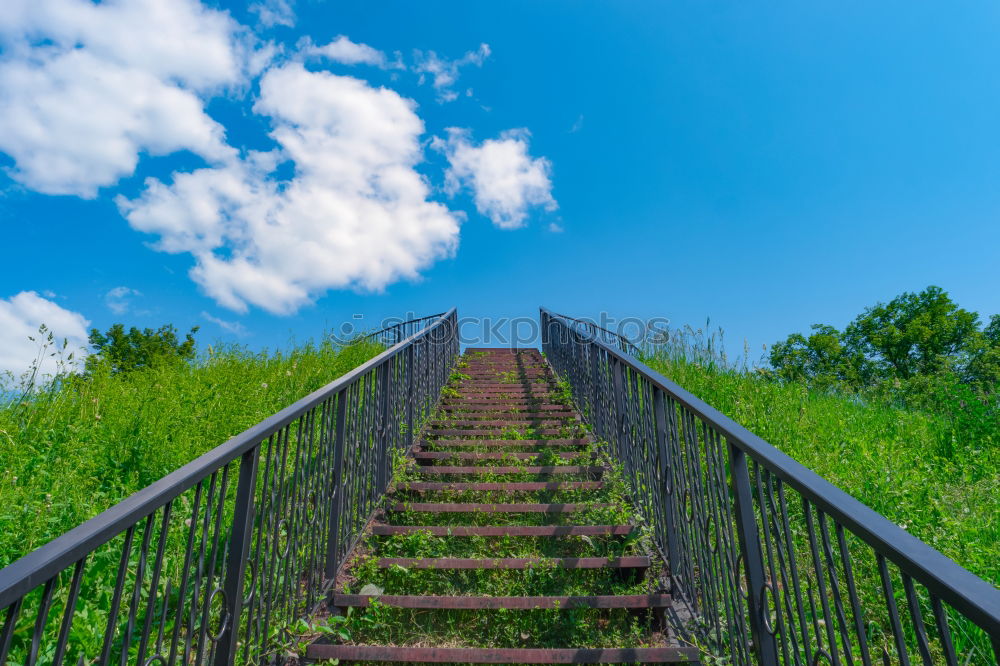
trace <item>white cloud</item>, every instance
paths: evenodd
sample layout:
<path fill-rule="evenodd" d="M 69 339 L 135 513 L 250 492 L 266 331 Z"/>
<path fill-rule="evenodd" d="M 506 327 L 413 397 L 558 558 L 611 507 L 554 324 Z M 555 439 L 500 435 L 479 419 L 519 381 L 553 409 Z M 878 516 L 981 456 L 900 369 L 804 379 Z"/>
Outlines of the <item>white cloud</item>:
<path fill-rule="evenodd" d="M 235 321 L 230 321 L 215 317 L 204 311 L 202 311 L 201 316 L 206 320 L 218 326 L 223 329 L 240 337 L 246 337 L 249 333 L 245 326 L 241 322 Z"/>
<path fill-rule="evenodd" d="M 223 166 L 175 174 L 171 185 L 150 178 L 142 196 L 134 200 L 118 199 L 119 206 L 135 229 L 161 236 L 156 246 L 165 252 L 190 252 L 197 262 L 190 274 L 218 304 L 242 313 L 250 303 L 275 313 L 291 313 L 331 287 L 379 290 L 394 281 L 419 278 L 419 271 L 437 260 L 452 255 L 458 243 L 459 218 L 442 204 L 428 201 L 431 189 L 414 167 L 424 158 L 419 138 L 425 129 L 411 101 L 386 88 L 375 88 L 356 78 L 307 71 L 301 64 L 291 63 L 269 70 L 262 78 L 255 112 L 272 117 L 272 136 L 281 148 L 271 153 L 253 153 Z M 275 182 L 273 169 L 285 159 L 294 163 L 294 175 L 289 182 Z"/>
<path fill-rule="evenodd" d="M 458 94 L 452 88 L 458 79 L 461 68 L 470 65 L 481 66 L 491 53 L 489 45 L 483 42 L 478 50 L 468 52 L 462 57 L 452 61 L 439 57 L 433 50 L 426 53 L 416 50 L 414 54 L 416 62 L 412 70 L 420 74 L 420 81 L 421 85 L 425 80 L 425 75 L 430 75 L 432 79 L 432 84 L 438 94 L 438 101 L 443 103 L 453 101 L 458 98 Z M 467 89 L 467 95 L 471 95 L 471 89 Z"/>
<path fill-rule="evenodd" d="M 259 24 L 263 27 L 268 28 L 278 25 L 289 27 L 293 27 L 295 23 L 295 15 L 291 3 L 287 0 L 261 0 L 263 1 L 252 3 L 248 8 L 249 11 L 257 15 Z"/>
<path fill-rule="evenodd" d="M 495 225 L 504 229 L 514 229 L 524 226 L 530 206 L 540 206 L 549 211 L 557 209 L 557 203 L 551 194 L 552 184 L 550 179 L 551 163 L 545 158 L 532 158 L 528 152 L 529 132 L 524 129 L 509 130 L 502 133 L 499 139 L 489 139 L 477 145 L 471 142 L 469 131 L 450 127 L 447 140 L 435 137 L 431 145 L 444 153 L 450 164 L 446 177 L 446 190 L 453 196 L 464 186 L 472 191 L 478 212 L 490 218 Z"/>
<path fill-rule="evenodd" d="M 141 153 L 161 155 L 187 149 L 213 163 L 232 158 L 234 150 L 226 145 L 224 128 L 205 113 L 202 97 L 244 84 L 253 60 L 259 68 L 261 58 L 252 56 L 243 29 L 225 13 L 208 9 L 195 0 L 108 0 L 96 4 L 88 0 L 5 0 L 0 21 L 0 149 L 16 161 L 9 175 L 28 187 L 48 194 L 73 194 L 87 198 L 133 172 Z"/>
<path fill-rule="evenodd" d="M 108 291 L 105 295 L 105 304 L 114 314 L 123 315 L 130 309 L 133 298 L 143 295 L 137 290 L 123 286 L 119 286 Z"/>
<path fill-rule="evenodd" d="M 366 64 L 385 69 L 389 67 L 398 68 L 403 66 L 398 62 L 390 64 L 385 53 L 366 44 L 354 42 L 344 35 L 340 35 L 329 43 L 323 46 L 315 46 L 308 37 L 302 41 L 301 51 L 307 55 L 324 57 L 335 62 L 348 65 Z"/>
<path fill-rule="evenodd" d="M 28 371 L 34 361 L 39 360 L 40 376 L 55 374 L 57 368 L 56 357 L 49 356 L 55 349 L 42 353 L 42 344 L 46 341 L 37 333 L 43 323 L 52 333 L 58 346 L 61 350 L 63 340 L 67 340 L 66 355 L 73 351 L 77 361 L 86 353 L 88 321 L 81 314 L 66 309 L 32 291 L 24 291 L 5 300 L 0 300 L 0 373 L 9 372 L 16 378 Z"/>

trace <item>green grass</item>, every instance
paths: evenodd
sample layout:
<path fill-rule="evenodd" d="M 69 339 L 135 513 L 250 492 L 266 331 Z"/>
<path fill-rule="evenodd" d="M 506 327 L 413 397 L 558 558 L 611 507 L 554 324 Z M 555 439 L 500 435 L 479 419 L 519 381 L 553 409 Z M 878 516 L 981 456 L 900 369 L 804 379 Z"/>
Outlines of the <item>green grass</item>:
<path fill-rule="evenodd" d="M 235 345 L 208 351 L 195 362 L 174 364 L 118 375 L 99 370 L 87 381 L 65 381 L 0 409 L 0 568 L 38 547 L 297 400 L 380 353 L 382 346 L 363 342 L 339 349 L 327 344 L 300 344 L 286 351 L 254 353 Z"/>
<path fill-rule="evenodd" d="M 992 442 L 961 434 L 947 415 L 905 409 L 865 396 L 810 390 L 801 384 L 777 382 L 753 368 L 734 368 L 704 348 L 693 354 L 673 348 L 645 357 L 646 363 L 843 490 L 995 586 L 1000 580 L 1000 453 Z M 874 650 L 895 653 L 874 555 L 858 538 L 846 536 L 870 642 Z M 988 636 L 952 609 L 949 621 L 956 652 L 971 665 L 992 663 Z M 806 534 L 797 494 L 790 493 L 792 530 L 801 572 L 809 568 Z M 930 650 L 935 663 L 944 659 L 936 630 L 927 626 L 934 621 L 926 591 L 916 590 L 930 639 Z M 917 654 L 913 623 L 903 610 L 903 632 L 912 657 Z M 907 602 L 898 572 L 891 571 L 896 605 L 905 610 Z"/>
<path fill-rule="evenodd" d="M 646 363 L 812 470 L 984 579 L 1000 585 L 1000 449 L 975 441 L 954 439 L 949 421 L 934 414 L 863 402 L 848 396 L 811 391 L 799 384 L 782 384 L 757 376 L 754 372 L 723 369 L 716 364 L 688 361 L 663 354 L 645 359 Z"/>

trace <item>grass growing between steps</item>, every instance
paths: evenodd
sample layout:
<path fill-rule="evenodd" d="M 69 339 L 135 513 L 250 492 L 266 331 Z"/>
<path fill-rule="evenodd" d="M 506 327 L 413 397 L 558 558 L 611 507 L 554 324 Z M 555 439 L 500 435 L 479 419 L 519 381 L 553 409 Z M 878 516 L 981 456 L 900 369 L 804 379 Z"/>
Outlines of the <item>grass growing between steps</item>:
<path fill-rule="evenodd" d="M 614 558 L 647 553 L 649 544 L 641 525 L 628 536 L 516 537 L 441 537 L 425 532 L 367 538 L 367 552 L 358 556 L 350 568 L 349 592 L 420 595 L 527 596 L 572 596 L 648 594 L 654 592 L 662 566 L 656 559 L 645 577 L 632 571 L 560 569 L 550 558 L 569 557 Z M 353 610 L 346 624 L 353 643 L 370 644 L 452 647 L 651 647 L 665 644 L 651 611 L 581 609 L 537 610 L 436 610 L 398 609 L 376 604 L 374 608 Z M 637 524 L 638 518 L 624 500 L 626 487 L 613 470 L 605 474 L 606 487 L 600 490 L 539 493 L 503 494 L 506 502 L 577 500 L 615 504 L 612 508 L 569 514 L 393 514 L 392 524 L 449 525 L 501 524 L 506 525 L 569 524 Z M 438 557 L 494 558 L 509 557 L 544 558 L 539 565 L 523 570 L 440 570 L 377 566 L 381 557 L 431 558 Z M 423 493 L 437 496 L 424 501 L 490 501 L 497 493 L 471 491 L 460 493 Z"/>
<path fill-rule="evenodd" d="M 350 564 L 343 592 L 361 594 L 516 597 L 553 596 L 643 595 L 657 592 L 663 564 L 654 559 L 649 570 L 567 569 L 557 567 L 556 558 L 613 558 L 646 554 L 652 550 L 641 521 L 627 501 L 627 487 L 618 470 L 612 468 L 595 444 L 537 448 L 543 453 L 526 460 L 509 454 L 535 448 L 470 443 L 448 448 L 438 444 L 476 436 L 436 439 L 432 431 L 420 450 L 446 452 L 453 455 L 421 464 L 401 456 L 395 461 L 394 494 L 385 499 L 387 508 L 402 502 L 402 511 L 386 511 L 384 522 L 394 525 L 435 526 L 637 525 L 631 534 L 622 536 L 498 537 L 462 536 L 434 536 L 428 530 L 388 536 L 369 536 Z M 371 645 L 506 648 L 653 647 L 666 644 L 653 611 L 616 609 L 452 610 L 401 609 L 374 602 L 370 608 L 353 608 L 340 623 L 347 635 L 343 642 Z M 414 491 L 407 488 L 411 481 L 447 482 L 590 481 L 599 479 L 604 483 L 600 488 L 533 491 Z M 540 558 L 538 565 L 518 570 L 449 570 L 379 565 L 379 558 Z M 577 504 L 583 510 L 565 513 L 420 512 L 408 508 L 412 503 L 534 503 Z M 488 429 L 481 439 L 538 440 L 578 438 L 586 434 L 579 424 L 571 420 L 555 425 L 557 434 L 541 434 L 538 428 L 517 426 Z M 587 472 L 541 476 L 527 469 L 538 466 L 558 468 L 607 466 L 603 474 Z M 531 405 L 500 405 L 487 420 L 517 420 L 519 412 L 532 410 Z M 431 466 L 480 466 L 477 474 L 425 474 Z M 456 375 L 442 394 L 446 401 L 462 396 L 468 389 Z M 535 384 L 505 369 L 497 371 L 497 381 Z M 446 421 L 469 420 L 468 412 L 439 411 L 437 417 Z M 455 456 L 458 452 L 502 453 L 497 459 L 471 459 Z M 543 402 L 569 404 L 563 391 L 558 398 L 546 397 Z M 492 471 L 498 467 L 514 468 L 515 474 Z M 480 363 L 474 351 L 466 359 Z"/>

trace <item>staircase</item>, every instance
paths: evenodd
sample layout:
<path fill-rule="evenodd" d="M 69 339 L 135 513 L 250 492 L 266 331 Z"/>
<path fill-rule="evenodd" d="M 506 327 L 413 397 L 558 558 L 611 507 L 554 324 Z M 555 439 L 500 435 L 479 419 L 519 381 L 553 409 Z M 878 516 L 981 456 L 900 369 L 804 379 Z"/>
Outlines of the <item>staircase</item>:
<path fill-rule="evenodd" d="M 384 511 L 352 555 L 331 599 L 336 613 L 329 626 L 341 628 L 307 647 L 308 659 L 388 663 L 696 663 L 698 650 L 677 642 L 666 630 L 664 617 L 672 602 L 661 586 L 663 563 L 650 557 L 618 476 L 606 465 L 538 350 L 468 349 L 444 393 L 436 418 L 427 424 L 420 444 L 404 464 L 398 464 Z"/>

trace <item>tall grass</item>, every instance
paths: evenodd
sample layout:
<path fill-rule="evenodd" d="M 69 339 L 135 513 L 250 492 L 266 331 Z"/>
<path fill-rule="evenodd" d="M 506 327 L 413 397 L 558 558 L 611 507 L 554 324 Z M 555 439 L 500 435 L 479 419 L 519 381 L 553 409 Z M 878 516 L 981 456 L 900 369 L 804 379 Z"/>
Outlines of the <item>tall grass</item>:
<path fill-rule="evenodd" d="M 90 378 L 65 378 L 45 390 L 7 394 L 20 396 L 0 410 L 0 568 L 105 509 L 381 352 L 384 347 L 364 341 L 340 348 L 327 344 L 304 343 L 284 351 L 254 352 L 239 346 L 211 347 L 192 363 L 177 362 L 124 374 L 112 374 L 108 368 L 99 366 Z"/>
<path fill-rule="evenodd" d="M 749 429 L 823 477 L 981 577 L 1000 585 L 1000 451 L 993 441 L 977 439 L 961 430 L 945 415 L 900 408 L 871 397 L 814 391 L 799 383 L 779 383 L 745 361 L 733 364 L 725 358 L 720 332 L 687 329 L 674 334 L 670 343 L 646 350 L 644 362 Z"/>

